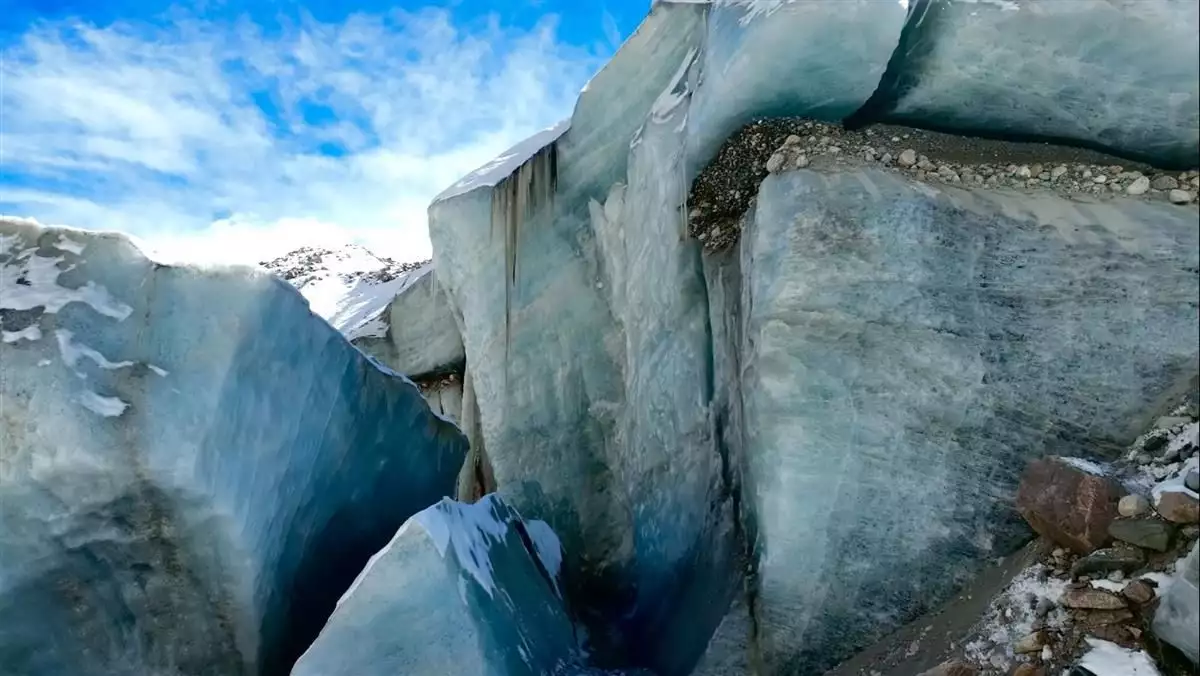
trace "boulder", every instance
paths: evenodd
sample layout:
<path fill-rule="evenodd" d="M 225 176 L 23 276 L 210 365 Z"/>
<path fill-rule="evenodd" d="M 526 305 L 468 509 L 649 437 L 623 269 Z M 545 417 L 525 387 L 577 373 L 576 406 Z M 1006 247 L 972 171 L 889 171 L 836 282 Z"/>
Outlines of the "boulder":
<path fill-rule="evenodd" d="M 467 439 L 454 427 L 431 413 L 413 383 L 371 362 L 311 310 L 296 289 L 260 270 L 175 267 L 153 263 L 122 236 L 53 228 L 0 218 L 0 507 L 0 672 L 25 676 L 100 676 L 180 673 L 231 676 L 285 673 L 332 612 L 337 599 L 368 559 L 409 516 L 452 491 Z"/>
<path fill-rule="evenodd" d="M 1017 509 L 1034 530 L 1043 536 L 1082 555 L 1086 555 L 1107 544 L 1111 538 L 1107 528 L 1117 516 L 1117 503 L 1125 492 L 1118 483 L 1107 477 L 1095 474 L 1059 458 L 1054 457 L 1031 461 L 1022 476 L 1017 493 Z"/>

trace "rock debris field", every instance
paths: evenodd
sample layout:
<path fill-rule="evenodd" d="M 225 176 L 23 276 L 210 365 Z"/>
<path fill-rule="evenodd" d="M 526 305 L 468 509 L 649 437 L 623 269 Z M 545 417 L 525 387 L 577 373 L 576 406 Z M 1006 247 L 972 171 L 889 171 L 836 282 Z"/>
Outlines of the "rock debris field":
<path fill-rule="evenodd" d="M 1035 143 L 1020 143 L 957 136 L 903 127 L 880 125 L 851 132 L 837 125 L 792 117 L 753 121 L 731 136 L 711 163 L 695 179 L 687 202 L 689 235 L 701 241 L 707 251 L 722 250 L 738 240 L 741 216 L 751 207 L 759 185 L 769 174 L 809 168 L 825 169 L 872 165 L 891 168 L 923 182 L 956 186 L 973 186 L 1023 191 L 1046 190 L 1083 200 L 1129 198 L 1167 201 L 1180 205 L 1195 205 L 1200 187 L 1200 171 L 1165 172 L 1089 150 Z"/>

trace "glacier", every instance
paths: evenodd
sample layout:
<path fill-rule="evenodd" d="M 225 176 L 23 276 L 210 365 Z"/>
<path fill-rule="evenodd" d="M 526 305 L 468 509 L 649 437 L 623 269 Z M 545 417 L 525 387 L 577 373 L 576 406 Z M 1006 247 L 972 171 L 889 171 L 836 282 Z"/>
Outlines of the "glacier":
<path fill-rule="evenodd" d="M 457 428 L 431 413 L 413 384 L 376 366 L 310 310 L 300 294 L 280 280 L 250 269 L 201 269 L 161 265 L 146 258 L 123 236 L 48 227 L 0 219 L 0 461 L 0 661 L 5 672 L 30 676 L 187 674 L 283 674 L 318 633 L 343 590 L 408 517 L 453 492 L 467 442 Z"/>
<path fill-rule="evenodd" d="M 775 117 L 820 119 L 854 128 L 883 124 L 1090 149 L 1161 168 L 1200 167 L 1200 9 L 1185 0 L 1034 2 L 1030 0 L 658 0 L 638 29 L 582 91 L 570 118 L 527 139 L 440 194 L 428 208 L 433 264 L 399 281 L 385 310 L 374 308 L 357 352 L 278 281 L 248 272 L 159 267 L 120 238 L 5 222 L 0 497 L 20 507 L 0 513 L 0 619 L 19 611 L 34 622 L 0 621 L 0 656 L 35 674 L 284 673 L 302 652 L 294 673 L 593 673 L 593 669 L 648 669 L 661 676 L 816 674 L 958 592 L 982 566 L 1029 537 L 1010 504 L 1024 462 L 1047 453 L 1091 457 L 1125 446 L 1200 372 L 1200 217 L 1194 204 L 934 183 L 859 162 L 780 170 L 715 164 L 719 149 L 748 122 Z M 733 247 L 709 252 L 688 234 L 690 186 L 708 169 L 757 177 Z M 393 371 L 420 379 L 430 403 Z"/>
<path fill-rule="evenodd" d="M 516 509 L 549 523 L 563 540 L 565 592 L 602 660 L 672 675 L 740 668 L 767 675 L 817 672 L 954 593 L 986 561 L 1028 537 L 1008 504 L 1021 466 L 1051 448 L 1104 449 L 1133 438 L 1160 404 L 1197 373 L 1197 240 L 1195 208 L 1127 200 L 1104 201 L 971 187 L 937 188 L 877 171 L 796 171 L 769 178 L 757 192 L 735 251 L 707 254 L 686 233 L 687 189 L 730 134 L 749 121 L 771 116 L 807 117 L 861 126 L 884 122 L 1014 140 L 1053 141 L 1173 168 L 1198 165 L 1198 15 L 1181 2 L 1057 4 L 945 1 L 815 3 L 766 0 L 675 2 L 656 2 L 645 22 L 583 90 L 569 121 L 520 145 L 437 199 L 428 212 L 436 266 L 460 327 L 479 425 L 467 432 Z M 1150 120 L 1136 97 L 1155 102 Z"/>

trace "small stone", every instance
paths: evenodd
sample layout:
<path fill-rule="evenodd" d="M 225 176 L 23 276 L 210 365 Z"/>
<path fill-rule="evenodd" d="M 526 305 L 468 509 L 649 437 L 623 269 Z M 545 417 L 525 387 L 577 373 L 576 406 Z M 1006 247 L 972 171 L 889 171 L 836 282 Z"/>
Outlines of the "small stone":
<path fill-rule="evenodd" d="M 1200 493 L 1200 471 L 1193 469 L 1186 474 L 1184 482 L 1186 488 L 1194 492 Z"/>
<path fill-rule="evenodd" d="M 1111 582 L 1120 582 L 1125 579 L 1125 575 L 1123 571 L 1119 570 L 1115 570 L 1110 572 L 1107 576 L 1107 580 Z"/>
<path fill-rule="evenodd" d="M 1085 169 L 1082 174 L 1082 178 L 1088 179 L 1092 178 L 1092 171 L 1089 169 Z"/>
<path fill-rule="evenodd" d="M 1073 576 L 1081 577 L 1095 574 L 1106 575 L 1113 571 L 1132 572 L 1145 564 L 1146 558 L 1143 552 L 1134 547 L 1124 546 L 1116 546 L 1111 548 L 1101 549 L 1079 559 L 1071 566 L 1071 572 Z"/>
<path fill-rule="evenodd" d="M 1109 523 L 1108 531 L 1115 539 L 1135 545 L 1143 548 L 1161 552 L 1167 551 L 1175 529 L 1171 524 L 1153 517 L 1121 518 Z"/>
<path fill-rule="evenodd" d="M 1164 434 L 1159 433 L 1144 439 L 1143 448 L 1146 451 L 1153 452 L 1167 445 L 1169 438 Z"/>
<path fill-rule="evenodd" d="M 1021 178 L 1029 178 L 1033 176 L 1032 169 L 1026 165 L 1022 165 L 1017 168 L 1015 175 Z"/>
<path fill-rule="evenodd" d="M 1140 465 L 1146 465 L 1151 463 L 1153 459 L 1149 454 L 1142 453 L 1135 456 L 1135 462 Z"/>
<path fill-rule="evenodd" d="M 1025 654 L 1040 652 L 1042 647 L 1047 644 L 1047 636 L 1042 632 L 1038 631 L 1030 634 L 1018 640 L 1013 646 L 1014 653 Z"/>
<path fill-rule="evenodd" d="M 1151 507 L 1149 502 L 1144 496 L 1133 494 L 1122 497 L 1118 503 L 1118 513 L 1124 517 L 1134 517 L 1143 515 L 1149 513 Z"/>
<path fill-rule="evenodd" d="M 802 144 L 802 139 L 797 135 L 788 135 L 784 142 L 784 146 L 794 146 Z"/>
<path fill-rule="evenodd" d="M 1043 173 L 1043 165 L 1039 164 L 1033 164 L 1030 168 L 1032 175 L 1037 176 Z"/>
<path fill-rule="evenodd" d="M 1145 194 L 1149 189 L 1149 178 L 1142 176 L 1135 179 L 1124 188 L 1127 195 L 1137 196 Z"/>
<path fill-rule="evenodd" d="M 1143 605 L 1153 600 L 1156 595 L 1155 589 L 1142 580 L 1133 580 L 1122 590 L 1121 595 L 1131 602 L 1137 605 Z"/>
<path fill-rule="evenodd" d="M 880 158 L 880 162 L 885 165 L 889 165 L 893 162 L 893 157 L 890 153 L 886 153 Z"/>
<path fill-rule="evenodd" d="M 1155 506 L 1156 511 L 1166 520 L 1179 524 L 1193 524 L 1200 523 L 1200 500 L 1187 493 L 1177 490 L 1166 490 L 1157 496 Z"/>
<path fill-rule="evenodd" d="M 809 161 L 808 157 L 804 154 L 800 154 L 795 161 L 795 166 L 798 168 L 804 168 L 809 166 Z"/>
<path fill-rule="evenodd" d="M 1167 175 L 1160 175 L 1152 181 L 1151 185 L 1155 190 L 1164 191 L 1172 190 L 1179 187 L 1179 183 L 1175 177 Z"/>
<path fill-rule="evenodd" d="M 917 162 L 917 155 L 914 149 L 906 149 L 900 153 L 898 160 L 898 164 L 903 167 L 913 167 Z"/>
<path fill-rule="evenodd" d="M 1035 613 L 1038 618 L 1045 618 L 1055 607 L 1055 603 L 1051 599 L 1044 597 L 1040 597 L 1035 608 Z"/>
<path fill-rule="evenodd" d="M 776 152 L 767 160 L 766 169 L 769 173 L 778 173 L 783 166 L 786 160 L 785 156 L 782 153 Z"/>
<path fill-rule="evenodd" d="M 1191 200 L 1191 195 L 1186 191 L 1178 189 L 1174 189 L 1169 192 L 1168 197 L 1173 204 L 1188 204 Z"/>
<path fill-rule="evenodd" d="M 1103 184 L 1107 182 L 1107 176 L 1101 174 L 1096 176 L 1092 179 L 1094 183 L 1099 184 Z"/>
<path fill-rule="evenodd" d="M 1126 608 L 1127 604 L 1123 598 L 1104 590 L 1092 588 L 1069 589 L 1063 593 L 1062 605 L 1068 608 L 1083 610 L 1122 610 Z"/>
<path fill-rule="evenodd" d="M 841 152 L 841 148 L 837 146 L 830 146 L 827 151 L 831 154 L 838 154 Z"/>
<path fill-rule="evenodd" d="M 923 156 L 918 160 L 917 167 L 927 172 L 933 171 L 935 169 L 935 165 L 926 157 Z"/>
<path fill-rule="evenodd" d="M 1056 180 L 1064 175 L 1068 172 L 1068 168 L 1064 165 L 1060 165 L 1051 170 L 1050 175 L 1052 180 Z"/>

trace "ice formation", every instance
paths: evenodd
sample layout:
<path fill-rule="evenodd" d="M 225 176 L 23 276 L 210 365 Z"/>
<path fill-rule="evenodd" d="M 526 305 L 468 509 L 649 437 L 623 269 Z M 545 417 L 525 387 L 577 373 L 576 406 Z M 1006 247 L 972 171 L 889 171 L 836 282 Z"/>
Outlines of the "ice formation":
<path fill-rule="evenodd" d="M 151 267 L 111 238 L 6 227 L 4 353 L 4 393 L 37 392 L 21 405 L 54 422 L 52 450 L 6 458 L 0 491 L 34 515 L 61 509 L 62 492 L 41 490 L 61 467 L 80 467 L 67 497 L 106 495 L 151 477 L 139 515 L 167 505 L 213 557 L 201 569 L 235 620 L 192 630 L 195 654 L 237 670 L 283 662 L 285 641 L 307 641 L 324 615 L 299 613 L 299 629 L 280 619 L 332 565 L 341 578 L 386 539 L 297 667 L 297 674 L 446 673 L 526 674 L 580 667 L 584 650 L 599 667 L 650 667 L 660 676 L 752 670 L 761 675 L 817 673 L 954 593 L 980 566 L 1026 536 L 1008 504 L 1025 461 L 1048 453 L 1091 457 L 1096 446 L 1127 444 L 1162 400 L 1196 376 L 1200 246 L 1194 206 L 927 183 L 877 167 L 851 165 L 775 172 L 753 190 L 735 248 L 707 254 L 687 234 L 688 188 L 734 131 L 755 118 L 790 115 L 863 126 L 883 122 L 1007 139 L 1054 141 L 1179 169 L 1200 165 L 1200 9 L 1190 0 L 1136 2 L 663 0 L 581 94 L 570 119 L 525 141 L 444 192 L 429 209 L 435 271 L 407 276 L 385 312 L 351 313 L 363 350 L 409 375 L 464 369 L 457 404 L 472 453 L 463 474 L 478 470 L 503 491 L 472 506 L 442 501 L 395 531 L 397 521 L 435 502 L 461 464 L 462 438 L 423 405 L 408 384 L 375 368 L 269 279 Z M 0 529 L 0 562 L 37 562 L 48 537 L 36 518 Z M 25 646 L 62 640 L 66 605 L 42 602 L 47 626 L 0 636 Z M 1 611 L 50 597 L 50 585 L 12 597 L 9 565 L 0 570 Z M 135 463 L 118 464 L 100 449 L 127 448 L 128 429 L 145 439 Z M 3 427 L 21 450 L 38 441 L 23 420 Z M 311 554 L 343 551 L 337 538 L 358 538 L 342 560 Z M 80 250 L 101 279 L 71 267 Z M 347 581 L 312 604 L 330 609 Z M 40 674 L 80 673 L 58 664 L 37 665 Z M 36 656 L 75 655 L 49 646 Z M 80 533 L 56 533 L 69 548 Z M 141 572 L 133 559 L 112 569 Z M 40 307 L 36 332 L 26 313 Z"/>
<path fill-rule="evenodd" d="M 452 491 L 467 443 L 457 429 L 431 414 L 414 385 L 377 369 L 328 324 L 312 314 L 299 294 L 282 282 L 254 270 L 207 270 L 154 264 L 120 236 L 40 227 L 31 223 L 0 220 L 0 319 L 7 338 L 0 349 L 0 671 L 25 676 L 180 674 L 282 674 L 316 635 L 346 584 L 407 517 Z"/>
<path fill-rule="evenodd" d="M 554 535 L 538 528 L 541 545 L 532 539 L 531 525 L 499 496 L 489 495 L 473 505 L 444 500 L 413 516 L 362 572 L 315 643 L 297 663 L 293 676 L 393 676 L 397 674 L 475 674 L 491 676 L 531 676 L 581 674 L 584 658 L 573 627 L 543 561 L 542 552 Z"/>
<path fill-rule="evenodd" d="M 1091 1 L 1053 8 L 1033 3 L 662 2 L 581 94 L 569 123 L 504 155 L 508 174 L 449 190 L 429 209 L 434 258 L 462 335 L 480 425 L 467 431 L 522 514 L 546 520 L 563 541 L 566 587 L 602 656 L 672 675 L 688 673 L 707 650 L 704 663 L 735 663 L 711 651 L 739 651 L 765 673 L 811 673 L 951 594 L 979 565 L 1025 536 L 1006 503 L 1025 460 L 1047 453 L 1088 455 L 1096 444 L 1132 439 L 1157 399 L 1196 373 L 1197 238 L 1194 208 L 1142 202 L 1085 203 L 1050 194 L 1023 195 L 968 186 L 936 188 L 881 170 L 787 171 L 763 181 L 735 251 L 705 256 L 684 234 L 688 186 L 733 131 L 758 116 L 801 116 L 859 124 L 890 122 L 1010 139 L 1053 140 L 1182 168 L 1197 165 L 1197 12 L 1188 2 L 1154 0 L 1146 8 Z"/>

